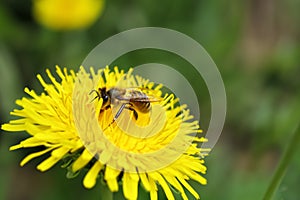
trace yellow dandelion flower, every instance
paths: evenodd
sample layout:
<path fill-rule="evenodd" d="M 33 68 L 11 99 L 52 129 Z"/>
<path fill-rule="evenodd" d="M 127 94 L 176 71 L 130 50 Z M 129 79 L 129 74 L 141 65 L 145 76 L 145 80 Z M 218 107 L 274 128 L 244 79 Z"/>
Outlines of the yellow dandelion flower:
<path fill-rule="evenodd" d="M 20 118 L 3 125 L 2 129 L 8 131 L 26 131 L 31 137 L 10 148 L 10 150 L 42 146 L 44 150 L 30 154 L 23 159 L 20 164 L 22 166 L 32 159 L 48 153 L 49 157 L 38 165 L 37 170 L 46 171 L 61 160 L 65 161 L 64 166 L 68 168 L 71 173 L 75 173 L 83 169 L 89 169 L 83 180 L 83 185 L 87 188 L 93 188 L 98 178 L 102 178 L 111 192 L 117 192 L 122 185 L 124 197 L 128 199 L 138 199 L 138 185 L 141 184 L 150 194 L 151 199 L 157 199 L 158 186 L 161 186 L 168 199 L 174 199 L 172 189 L 178 191 L 184 199 L 188 199 L 185 190 L 189 191 L 196 199 L 200 198 L 199 194 L 189 185 L 188 180 L 192 179 L 204 185 L 208 182 L 201 174 L 207 173 L 203 158 L 209 150 L 199 148 L 198 144 L 207 141 L 202 137 L 195 137 L 201 132 L 197 121 L 190 121 L 193 119 L 185 105 L 178 105 L 178 99 L 171 94 L 163 95 L 161 86 L 133 74 L 131 69 L 126 73 L 116 67 L 111 71 L 108 67 L 95 72 L 92 67 L 89 73 L 82 68 L 77 73 L 56 67 L 56 73 L 60 78 L 59 82 L 48 69 L 46 72 L 52 83 L 46 83 L 40 75 L 36 76 L 44 88 L 45 92 L 39 95 L 32 90 L 25 88 L 25 92 L 31 97 L 15 101 L 22 109 L 16 109 L 10 114 Z M 155 100 L 151 101 L 152 96 Z M 106 98 L 110 98 L 109 102 Z M 117 104 L 114 100 L 118 100 Z"/>
<path fill-rule="evenodd" d="M 33 13 L 36 20 L 38 22 L 44 26 L 56 30 L 64 30 L 81 29 L 89 26 L 95 22 L 98 18 L 102 12 L 104 5 L 104 0 L 33 0 Z"/>

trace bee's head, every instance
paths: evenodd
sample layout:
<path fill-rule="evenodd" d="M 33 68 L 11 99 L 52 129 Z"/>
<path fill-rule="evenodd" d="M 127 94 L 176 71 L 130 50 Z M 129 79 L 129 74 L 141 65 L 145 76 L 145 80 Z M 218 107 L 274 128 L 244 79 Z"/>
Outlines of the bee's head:
<path fill-rule="evenodd" d="M 110 98 L 110 97 L 106 89 L 106 87 L 102 87 L 104 88 L 99 88 L 99 98 L 102 98 L 103 100 L 103 105 L 107 104 Z"/>
<path fill-rule="evenodd" d="M 104 105 L 109 105 L 110 98 L 110 94 L 109 93 L 106 89 L 106 87 L 102 87 L 104 88 L 98 88 L 98 90 L 93 90 L 89 93 L 91 94 L 95 92 L 96 93 L 96 97 L 93 97 L 95 98 L 91 101 L 94 101 L 96 99 L 100 100 L 102 97 L 103 101 L 103 105 L 106 106 Z"/>

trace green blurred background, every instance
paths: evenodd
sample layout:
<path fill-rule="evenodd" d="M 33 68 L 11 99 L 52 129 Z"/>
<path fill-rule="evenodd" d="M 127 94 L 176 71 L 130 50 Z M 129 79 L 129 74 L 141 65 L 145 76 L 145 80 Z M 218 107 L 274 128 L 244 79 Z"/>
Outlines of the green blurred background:
<path fill-rule="evenodd" d="M 0 118 L 1 125 L 11 119 L 9 112 L 15 108 L 14 100 L 24 96 L 23 88 L 27 86 L 39 92 L 43 90 L 36 79 L 37 72 L 45 76 L 45 69 L 50 68 L 53 72 L 56 64 L 76 71 L 85 57 L 97 44 L 116 33 L 136 27 L 153 26 L 173 29 L 188 35 L 203 45 L 218 66 L 226 87 L 228 106 L 226 122 L 222 135 L 207 160 L 208 171 L 205 176 L 208 180 L 208 186 L 194 185 L 200 193 L 202 199 L 243 200 L 261 199 L 268 186 L 281 155 L 288 142 L 300 116 L 300 65 L 300 11 L 300 1 L 294 0 L 279 1 L 271 0 L 233 0 L 229 1 L 177 0 L 153 1 L 148 0 L 132 1 L 107 1 L 103 13 L 97 22 L 85 30 L 61 31 L 48 30 L 37 24 L 32 16 L 32 1 L 3 0 L 0 4 Z M 10 200 L 19 199 L 101 199 L 100 182 L 91 190 L 84 189 L 82 185 L 83 174 L 71 180 L 65 178 L 66 171 L 57 165 L 45 173 L 38 172 L 34 167 L 44 158 L 38 158 L 21 168 L 18 163 L 25 155 L 35 150 L 19 150 L 9 153 L 8 148 L 27 137 L 26 133 L 0 133 L 0 199 Z M 125 68 L 151 62 L 166 64 L 176 68 L 184 66 L 186 76 L 192 75 L 191 67 L 183 60 L 172 54 L 156 50 L 142 50 L 124 55 L 113 63 Z M 275 199 L 299 199 L 300 172 L 300 149 L 299 147 L 277 192 Z M 208 92 L 204 84 L 196 87 L 200 101 L 201 115 L 201 124 L 205 132 L 209 122 L 210 112 L 210 101 Z M 148 199 L 148 195 L 140 191 L 140 199 Z M 164 195 L 160 191 L 160 198 L 165 199 Z"/>

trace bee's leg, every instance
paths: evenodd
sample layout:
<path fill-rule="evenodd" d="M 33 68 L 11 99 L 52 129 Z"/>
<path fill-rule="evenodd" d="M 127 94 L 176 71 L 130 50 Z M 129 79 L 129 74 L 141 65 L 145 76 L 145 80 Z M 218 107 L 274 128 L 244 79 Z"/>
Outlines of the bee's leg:
<path fill-rule="evenodd" d="M 107 110 L 111 108 L 111 106 L 109 105 L 105 106 L 107 107 L 101 108 L 100 113 Z"/>
<path fill-rule="evenodd" d="M 115 121 L 116 121 L 116 120 L 120 115 L 122 112 L 125 107 L 126 109 L 125 105 L 126 107 L 126 104 L 122 104 L 115 116 L 112 123 Z"/>
<path fill-rule="evenodd" d="M 133 112 L 133 114 L 136 121 L 138 118 L 138 114 L 136 110 L 131 107 L 124 107 L 127 109 Z"/>
<path fill-rule="evenodd" d="M 102 109 L 100 110 L 106 110 L 112 107 L 110 106 L 112 105 L 108 105 Z"/>
<path fill-rule="evenodd" d="M 102 131 L 104 131 L 114 123 L 120 115 L 124 109 L 125 108 L 127 107 L 125 107 L 126 105 L 127 104 L 122 104 L 118 111 L 114 117 L 112 122 Z"/>

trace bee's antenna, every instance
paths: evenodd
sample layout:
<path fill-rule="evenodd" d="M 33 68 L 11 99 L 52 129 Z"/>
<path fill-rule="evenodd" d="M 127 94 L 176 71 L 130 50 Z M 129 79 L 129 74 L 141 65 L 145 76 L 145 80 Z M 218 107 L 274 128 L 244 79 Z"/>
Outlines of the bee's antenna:
<path fill-rule="evenodd" d="M 90 103 L 92 103 L 94 100 L 99 99 L 101 98 L 100 94 L 97 90 L 93 89 L 89 94 L 90 95 L 94 93 L 95 91 L 96 95 L 93 99 L 92 99 Z"/>

